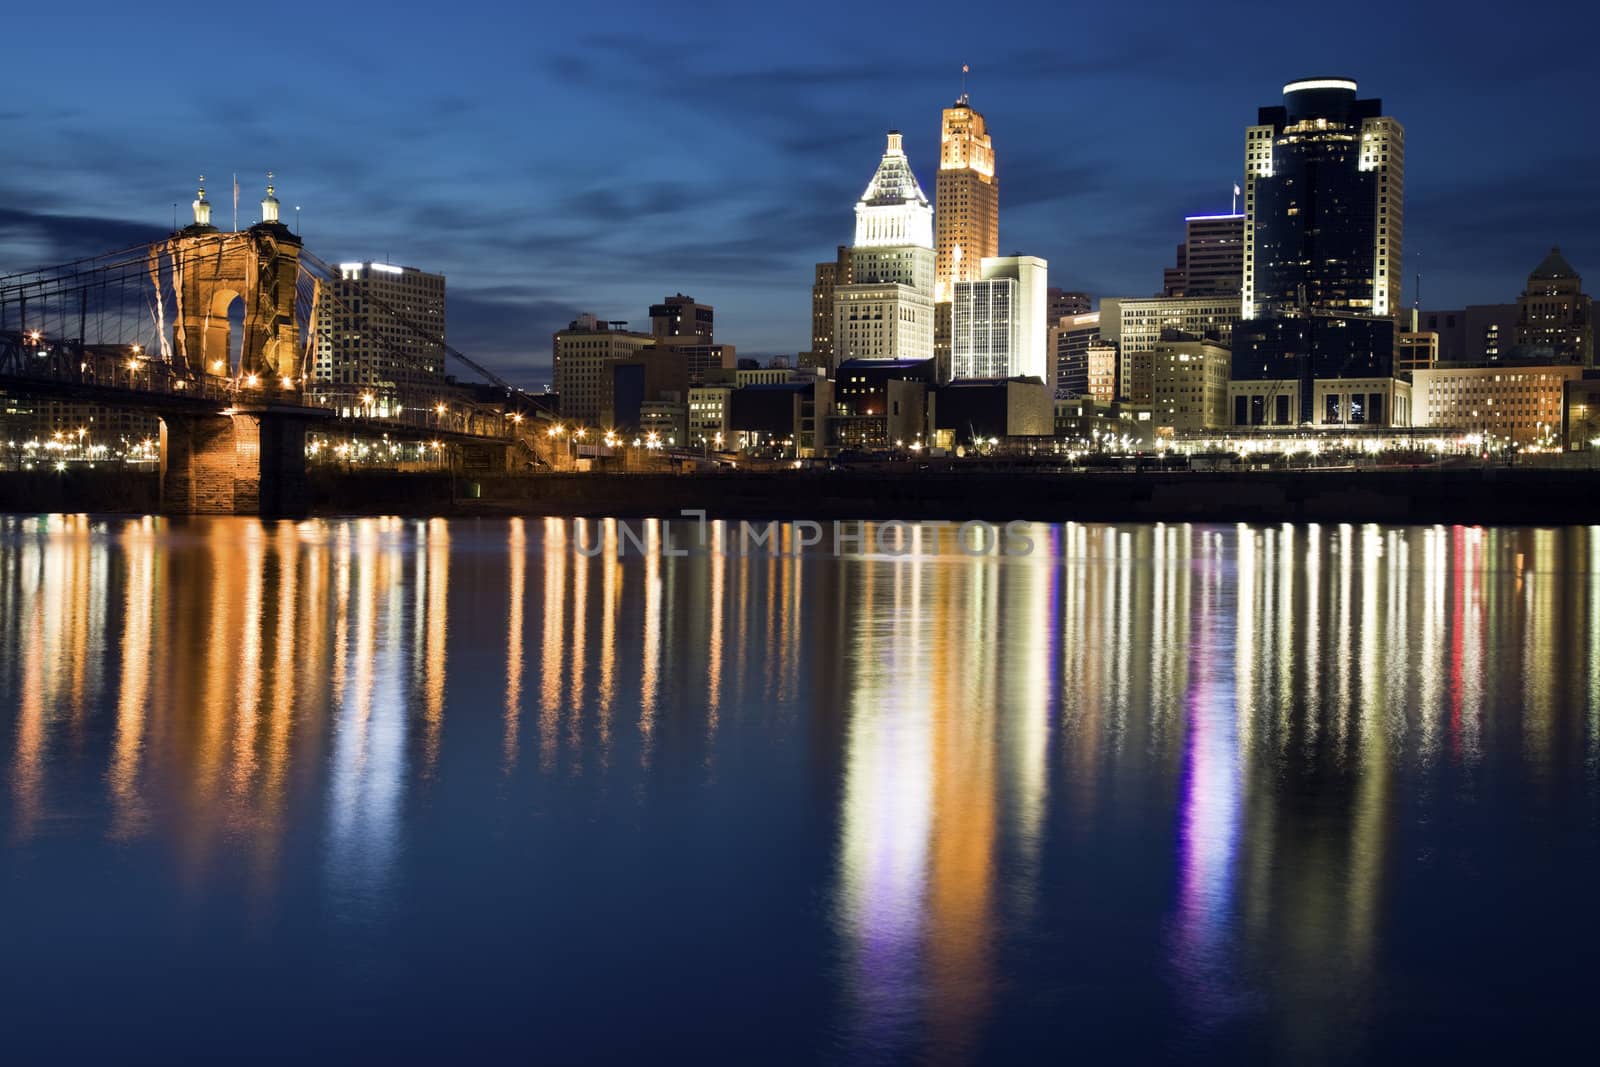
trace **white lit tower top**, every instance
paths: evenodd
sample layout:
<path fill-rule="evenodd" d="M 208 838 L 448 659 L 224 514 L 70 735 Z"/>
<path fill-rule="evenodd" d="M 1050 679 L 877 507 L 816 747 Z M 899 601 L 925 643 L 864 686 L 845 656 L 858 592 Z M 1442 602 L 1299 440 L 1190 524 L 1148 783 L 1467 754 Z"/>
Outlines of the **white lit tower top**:
<path fill-rule="evenodd" d="M 901 132 L 892 130 L 888 133 L 886 150 L 873 177 L 856 206 L 855 248 L 884 247 L 908 247 L 933 248 L 933 207 L 918 183 L 903 149 Z"/>

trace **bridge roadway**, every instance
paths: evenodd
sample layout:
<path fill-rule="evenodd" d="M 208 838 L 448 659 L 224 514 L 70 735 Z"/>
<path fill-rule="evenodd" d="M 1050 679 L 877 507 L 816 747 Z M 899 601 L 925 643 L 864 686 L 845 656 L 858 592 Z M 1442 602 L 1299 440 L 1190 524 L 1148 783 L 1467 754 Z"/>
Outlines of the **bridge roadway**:
<path fill-rule="evenodd" d="M 506 416 L 500 416 L 501 433 L 486 433 L 443 425 L 434 410 L 418 405 L 415 420 L 342 414 L 331 408 L 305 403 L 301 389 L 248 376 L 196 375 L 128 347 L 63 345 L 43 346 L 38 340 L 13 333 L 0 338 L 0 392 L 146 412 L 161 418 L 162 510 L 174 514 L 301 514 L 310 506 L 304 454 L 307 431 L 430 441 L 497 450 L 506 468 L 521 435 L 504 432 Z M 462 427 L 472 427 L 471 413 L 458 415 Z"/>

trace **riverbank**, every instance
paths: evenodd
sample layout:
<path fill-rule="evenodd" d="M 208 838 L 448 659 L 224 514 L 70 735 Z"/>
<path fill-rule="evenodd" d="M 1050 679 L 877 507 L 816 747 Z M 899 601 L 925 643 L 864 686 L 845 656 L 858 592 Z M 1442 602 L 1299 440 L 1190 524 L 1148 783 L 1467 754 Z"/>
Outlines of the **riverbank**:
<path fill-rule="evenodd" d="M 1127 473 L 923 472 L 711 472 L 695 474 L 568 474 L 481 476 L 379 472 L 317 473 L 312 478 L 314 514 L 365 514 L 673 517 L 689 509 L 728 519 L 964 519 L 1059 521 L 1360 522 L 1560 525 L 1600 523 L 1600 471 L 1487 467 L 1443 470 L 1377 469 L 1373 470 Z M 155 473 L 101 468 L 50 472 L 0 472 L 0 510 L 12 512 L 75 512 L 146 513 L 157 510 L 158 490 Z"/>

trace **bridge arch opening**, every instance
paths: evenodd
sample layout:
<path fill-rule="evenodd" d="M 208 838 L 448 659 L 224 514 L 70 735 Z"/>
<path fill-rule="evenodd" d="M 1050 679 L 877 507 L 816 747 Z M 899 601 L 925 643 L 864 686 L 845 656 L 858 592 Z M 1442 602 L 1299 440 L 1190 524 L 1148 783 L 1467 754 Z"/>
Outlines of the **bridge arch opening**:
<path fill-rule="evenodd" d="M 202 344 L 202 359 L 206 372 L 218 375 L 231 375 L 237 371 L 242 344 L 245 307 L 242 295 L 232 289 L 219 288 L 210 293 L 204 320 Z"/>

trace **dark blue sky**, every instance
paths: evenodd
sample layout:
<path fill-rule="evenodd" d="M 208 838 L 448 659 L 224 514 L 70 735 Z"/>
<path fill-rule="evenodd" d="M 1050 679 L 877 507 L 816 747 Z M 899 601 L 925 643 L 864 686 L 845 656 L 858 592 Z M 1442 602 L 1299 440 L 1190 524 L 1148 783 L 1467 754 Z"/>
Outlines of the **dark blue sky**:
<path fill-rule="evenodd" d="M 1548 4 L 1529 14 L 1504 4 L 1355 2 L 1324 6 L 1214 2 L 1177 8 L 1143 4 L 533 4 L 516 13 L 470 5 L 241 5 L 237 10 L 143 4 L 135 14 L 6 15 L 7 93 L 0 103 L 0 269 L 51 263 L 167 232 L 175 200 L 186 217 L 196 174 L 207 173 L 223 222 L 230 216 L 228 175 L 238 171 L 247 223 L 271 168 L 286 208 L 299 204 L 307 244 L 326 259 L 387 258 L 449 275 L 451 341 L 530 386 L 548 378 L 549 333 L 583 310 L 644 324 L 647 303 L 679 290 L 717 306 L 718 338 L 754 355 L 807 348 L 811 266 L 851 236 L 853 202 L 873 172 L 887 128 L 902 128 L 918 175 L 931 196 L 940 111 L 958 93 L 960 64 L 970 63 L 972 103 L 987 115 L 999 159 L 1002 249 L 1046 256 L 1054 283 L 1108 296 L 1155 293 L 1187 214 L 1225 210 L 1240 167 L 1244 126 L 1296 76 L 1352 76 L 1407 127 L 1406 303 L 1419 265 L 1428 307 L 1511 300 L 1550 244 L 1560 244 L 1593 291 L 1600 276 L 1600 123 L 1593 77 L 1600 15 L 1580 2 Z"/>

